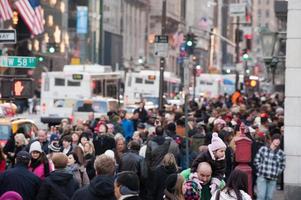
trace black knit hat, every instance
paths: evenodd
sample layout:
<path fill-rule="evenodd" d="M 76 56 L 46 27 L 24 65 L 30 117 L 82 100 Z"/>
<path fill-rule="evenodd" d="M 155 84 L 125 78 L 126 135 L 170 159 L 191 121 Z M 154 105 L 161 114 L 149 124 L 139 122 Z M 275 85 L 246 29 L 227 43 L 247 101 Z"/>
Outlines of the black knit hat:
<path fill-rule="evenodd" d="M 173 193 L 174 193 L 176 184 L 177 182 L 177 178 L 179 176 L 175 173 L 170 175 L 169 175 L 166 180 L 165 183 L 166 188 L 168 192 Z"/>

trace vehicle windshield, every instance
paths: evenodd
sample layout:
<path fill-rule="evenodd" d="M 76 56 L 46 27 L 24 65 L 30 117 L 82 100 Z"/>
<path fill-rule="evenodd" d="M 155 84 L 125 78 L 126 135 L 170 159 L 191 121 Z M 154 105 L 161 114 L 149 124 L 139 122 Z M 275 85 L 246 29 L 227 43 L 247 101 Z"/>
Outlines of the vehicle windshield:
<path fill-rule="evenodd" d="M 103 113 L 107 113 L 108 111 L 107 102 L 105 101 L 93 101 L 92 104 L 84 105 L 85 104 L 83 100 L 79 100 L 81 101 L 77 101 L 75 105 L 75 109 L 74 110 L 78 112 L 90 112 Z M 80 109 L 82 108 L 89 108 L 87 109 Z"/>
<path fill-rule="evenodd" d="M 11 127 L 8 125 L 0 125 L 0 140 L 8 140 L 10 136 L 11 132 Z"/>

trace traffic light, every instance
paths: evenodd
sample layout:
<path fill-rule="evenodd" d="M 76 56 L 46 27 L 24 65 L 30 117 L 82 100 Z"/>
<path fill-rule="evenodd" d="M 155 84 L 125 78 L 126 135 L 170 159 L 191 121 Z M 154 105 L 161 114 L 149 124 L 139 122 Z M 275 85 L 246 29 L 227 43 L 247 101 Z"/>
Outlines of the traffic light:
<path fill-rule="evenodd" d="M 185 36 L 185 49 L 188 55 L 192 55 L 194 51 L 194 49 L 196 45 L 197 41 L 196 39 L 196 35 L 195 35 L 192 33 L 187 33 Z"/>
<path fill-rule="evenodd" d="M 52 54 L 58 51 L 58 44 L 56 43 L 47 43 L 47 51 Z"/>
<path fill-rule="evenodd" d="M 33 95 L 33 80 L 29 78 L 17 78 L 13 79 L 3 78 L 5 79 L 1 79 L 1 98 L 31 98 Z"/>
<path fill-rule="evenodd" d="M 242 57 L 243 61 L 245 61 L 249 60 L 249 55 L 247 49 L 244 49 L 242 53 Z"/>

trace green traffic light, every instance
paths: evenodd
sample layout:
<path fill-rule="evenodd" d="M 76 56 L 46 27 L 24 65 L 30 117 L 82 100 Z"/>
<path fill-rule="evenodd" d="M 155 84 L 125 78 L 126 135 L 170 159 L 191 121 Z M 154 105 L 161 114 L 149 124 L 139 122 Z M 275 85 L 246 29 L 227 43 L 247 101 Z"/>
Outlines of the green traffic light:
<path fill-rule="evenodd" d="M 243 60 L 248 60 L 249 56 L 246 52 L 244 55 L 243 53 Z"/>
<path fill-rule="evenodd" d="M 189 47 L 193 45 L 192 41 L 187 41 L 187 46 L 189 46 Z"/>
<path fill-rule="evenodd" d="M 45 61 L 44 60 L 44 59 L 41 55 L 39 58 L 38 56 L 38 61 L 41 62 Z"/>
<path fill-rule="evenodd" d="M 49 53 L 54 53 L 55 52 L 55 48 L 54 47 L 50 47 L 49 49 Z"/>

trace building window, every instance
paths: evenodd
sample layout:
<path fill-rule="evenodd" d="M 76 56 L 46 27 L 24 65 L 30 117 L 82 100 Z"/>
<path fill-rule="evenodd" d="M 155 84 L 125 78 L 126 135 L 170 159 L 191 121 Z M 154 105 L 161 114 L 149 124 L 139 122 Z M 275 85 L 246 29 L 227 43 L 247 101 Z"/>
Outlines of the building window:
<path fill-rule="evenodd" d="M 270 15 L 270 14 L 269 10 L 266 10 L 266 13 L 265 14 L 267 19 Z"/>
<path fill-rule="evenodd" d="M 136 83 L 141 84 L 143 83 L 143 79 L 141 78 L 136 78 L 135 81 Z"/>
<path fill-rule="evenodd" d="M 259 8 L 258 13 L 258 17 L 261 17 L 261 10 Z"/>

